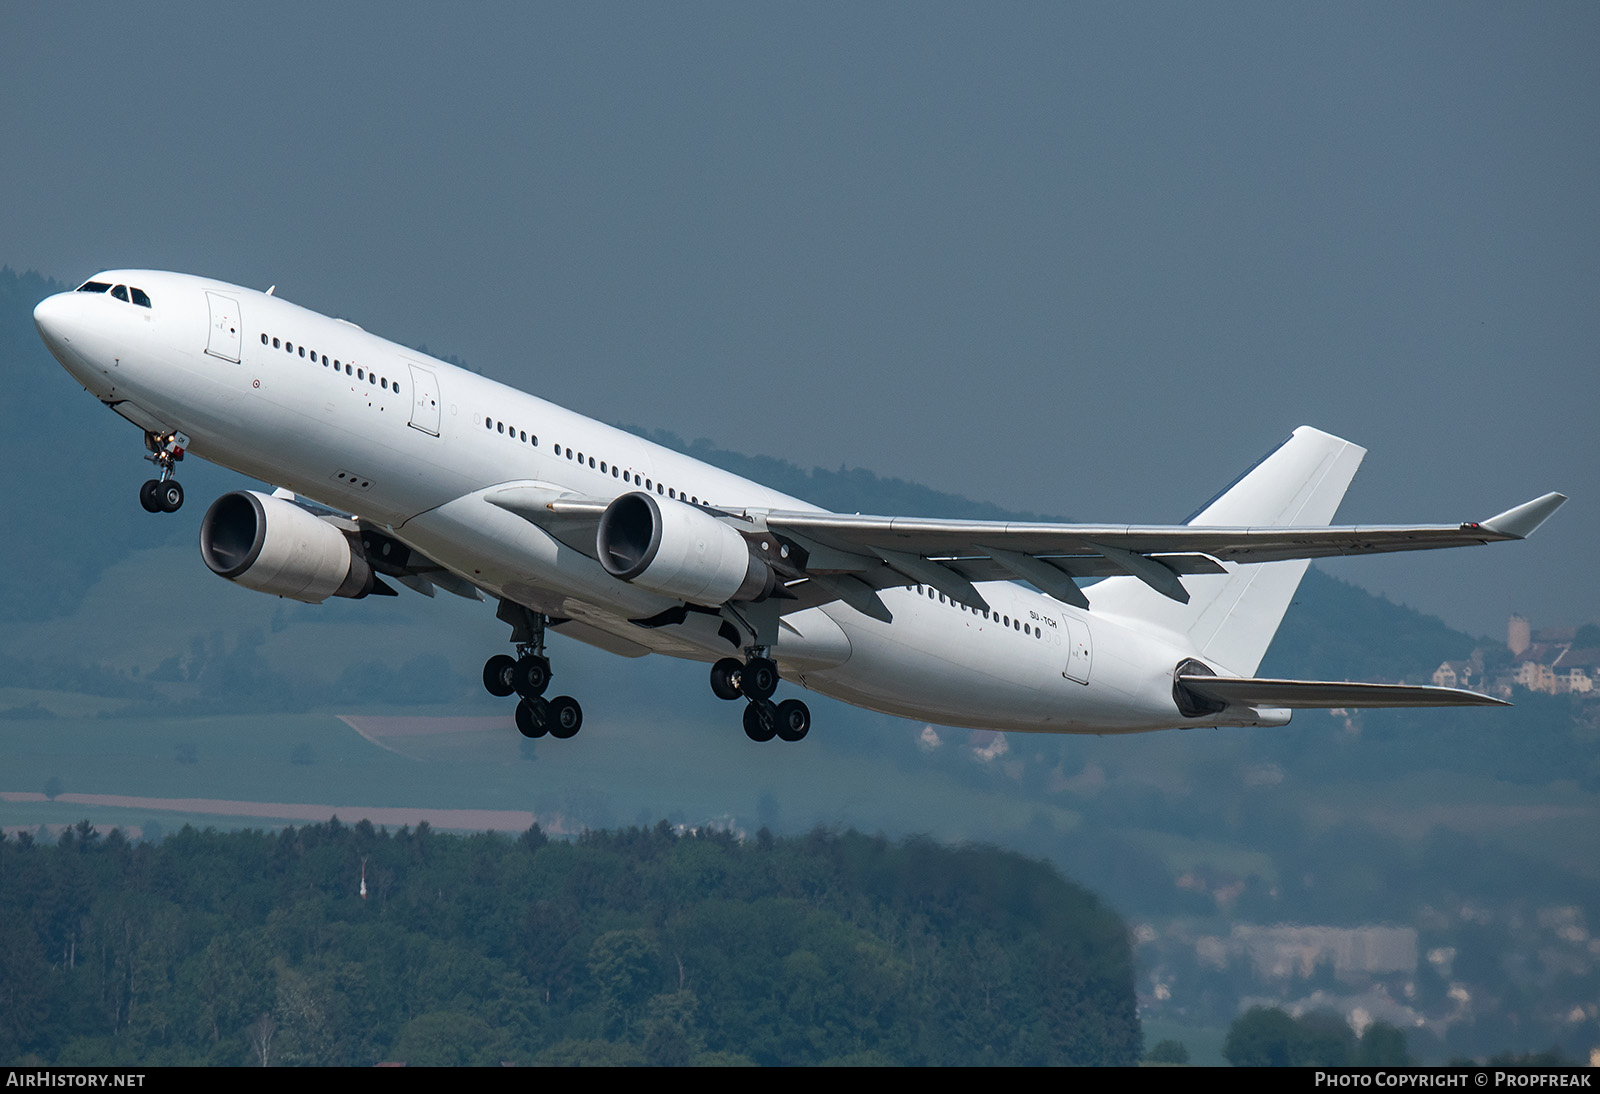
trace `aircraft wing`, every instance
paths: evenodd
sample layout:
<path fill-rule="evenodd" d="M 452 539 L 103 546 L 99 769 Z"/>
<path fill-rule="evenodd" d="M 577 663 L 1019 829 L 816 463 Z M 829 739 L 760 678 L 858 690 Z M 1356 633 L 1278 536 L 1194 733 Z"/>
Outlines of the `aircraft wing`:
<path fill-rule="evenodd" d="M 962 603 L 987 608 L 971 582 L 999 578 L 1024 580 L 1059 600 L 1086 608 L 1087 599 L 1071 578 L 1128 574 L 1176 601 L 1187 602 L 1182 575 L 1226 572 L 1221 563 L 1252 563 L 1468 546 L 1527 537 L 1566 501 L 1565 495 L 1550 493 L 1485 520 L 1446 525 L 1282 526 L 1240 527 L 1047 524 L 891 517 L 791 511 L 749 512 L 766 531 L 791 539 L 807 551 L 807 575 L 854 575 L 876 587 L 908 581 L 929 585 Z M 871 580 L 886 568 L 898 577 L 889 582 Z"/>
<path fill-rule="evenodd" d="M 1182 576 L 1227 573 L 1224 563 L 1252 563 L 1466 546 L 1527 537 L 1566 501 L 1565 495 L 1550 493 L 1485 520 L 1445 525 L 1290 526 L 1092 525 L 914 518 L 756 509 L 733 512 L 702 507 L 757 542 L 768 532 L 801 547 L 785 572 L 787 611 L 840 599 L 876 616 L 884 612 L 875 591 L 910 582 L 927 585 L 970 607 L 989 608 L 973 582 L 1021 579 L 1063 602 L 1086 608 L 1090 602 L 1072 579 L 1130 574 L 1180 604 L 1189 601 Z M 533 522 L 575 549 L 596 558 L 595 531 L 611 499 L 578 495 L 547 483 L 507 483 L 485 492 L 485 500 Z"/>

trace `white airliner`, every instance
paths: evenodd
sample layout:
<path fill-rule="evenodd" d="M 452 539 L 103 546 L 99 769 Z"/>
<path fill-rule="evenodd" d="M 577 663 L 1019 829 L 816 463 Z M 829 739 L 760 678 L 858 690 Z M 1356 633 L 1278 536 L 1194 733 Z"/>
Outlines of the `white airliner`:
<path fill-rule="evenodd" d="M 1124 733 L 1177 727 L 1284 725 L 1292 708 L 1496 704 L 1500 700 L 1448 688 L 1253 678 L 1310 558 L 1479 544 L 1526 537 L 1566 500 L 1553 492 L 1480 522 L 1430 526 L 1329 526 L 1365 450 L 1304 426 L 1180 526 L 1073 525 L 846 515 L 826 511 L 263 292 L 198 276 L 118 269 L 38 304 L 34 322 L 51 353 L 91 393 L 141 430 L 158 473 L 139 493 L 147 511 L 176 511 L 184 499 L 173 468 L 189 452 L 278 487 L 229 493 L 212 504 L 201 525 L 200 552 L 211 571 L 255 590 L 314 603 L 331 596 L 396 595 L 387 578 L 421 592 L 495 597 L 518 656 L 490 657 L 483 682 L 497 696 L 517 695 L 516 724 L 525 735 L 571 737 L 583 716 L 572 697 L 547 698 L 546 628 L 626 657 L 654 652 L 712 663 L 711 687 L 722 699 L 745 699 L 743 729 L 756 741 L 804 738 L 811 716 L 802 700 L 772 701 L 781 679 L 877 711 L 954 726 L 1037 732 Z"/>

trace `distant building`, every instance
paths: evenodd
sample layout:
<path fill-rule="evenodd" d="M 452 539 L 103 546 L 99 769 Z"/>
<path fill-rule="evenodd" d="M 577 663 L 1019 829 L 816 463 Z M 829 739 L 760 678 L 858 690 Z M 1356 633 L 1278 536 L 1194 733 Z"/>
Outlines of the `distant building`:
<path fill-rule="evenodd" d="M 1600 696 L 1600 648 L 1574 646 L 1580 628 L 1568 626 L 1542 628 L 1533 632 L 1526 617 L 1512 614 L 1508 622 L 1508 645 L 1513 661 L 1506 672 L 1496 674 L 1488 687 L 1497 693 L 1508 697 L 1513 686 L 1548 694 L 1571 694 L 1583 696 Z M 1460 662 L 1445 662 L 1433 675 L 1440 687 L 1465 685 L 1444 683 L 1454 671 L 1460 680 Z"/>
<path fill-rule="evenodd" d="M 1531 631 L 1529 621 L 1519 614 L 1514 614 L 1509 618 L 1508 629 L 1507 646 L 1514 657 L 1520 656 L 1531 645 Z"/>
<path fill-rule="evenodd" d="M 1213 936 L 1196 939 L 1196 957 L 1203 963 L 1223 967 L 1231 957 L 1242 956 L 1249 960 L 1257 975 L 1268 981 L 1310 977 L 1320 965 L 1331 965 L 1336 976 L 1345 981 L 1368 976 L 1410 973 L 1416 968 L 1419 954 L 1417 929 L 1410 927 L 1387 927 L 1265 926 L 1238 924 L 1227 939 Z"/>
<path fill-rule="evenodd" d="M 1533 647 L 1526 651 L 1521 659 L 1516 663 L 1514 680 L 1517 685 L 1527 690 L 1549 694 L 1557 693 L 1557 680 L 1555 671 L 1550 663 L 1559 654 Z"/>
<path fill-rule="evenodd" d="M 1552 662 L 1552 668 L 1562 685 L 1561 690 L 1572 693 L 1587 694 L 1593 692 L 1600 681 L 1600 648 L 1577 649 L 1568 647 Z"/>

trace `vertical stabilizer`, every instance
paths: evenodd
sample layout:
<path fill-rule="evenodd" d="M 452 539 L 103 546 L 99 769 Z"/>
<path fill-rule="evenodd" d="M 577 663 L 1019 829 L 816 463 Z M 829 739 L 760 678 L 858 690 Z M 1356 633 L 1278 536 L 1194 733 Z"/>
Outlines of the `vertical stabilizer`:
<path fill-rule="evenodd" d="M 1227 574 L 1187 576 L 1182 581 L 1191 598 L 1185 605 L 1166 598 L 1135 577 L 1111 577 L 1085 590 L 1093 612 L 1124 616 L 1163 628 L 1189 641 L 1196 653 L 1219 673 L 1250 676 L 1255 673 L 1283 617 L 1308 564 L 1304 559 L 1260 564 L 1225 563 Z M 1187 521 L 1191 526 L 1242 527 L 1330 524 L 1365 452 L 1362 447 L 1305 425 Z"/>

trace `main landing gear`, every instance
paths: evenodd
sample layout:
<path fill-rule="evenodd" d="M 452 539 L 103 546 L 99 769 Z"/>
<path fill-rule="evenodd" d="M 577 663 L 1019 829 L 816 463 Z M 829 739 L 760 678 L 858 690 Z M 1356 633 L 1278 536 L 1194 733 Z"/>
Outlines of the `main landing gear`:
<path fill-rule="evenodd" d="M 765 653 L 765 647 L 751 647 L 744 663 L 732 657 L 720 659 L 712 666 L 710 676 L 712 690 L 719 698 L 730 701 L 743 697 L 748 701 L 744 711 L 743 724 L 747 736 L 753 741 L 764 742 L 777 738 L 791 742 L 802 740 L 810 730 L 811 718 L 807 704 L 794 698 L 775 704 L 771 698 L 780 682 L 777 666 Z"/>
<path fill-rule="evenodd" d="M 184 490 L 173 477 L 176 463 L 182 460 L 189 439 L 181 433 L 171 433 L 160 436 L 147 432 L 145 436 L 148 453 L 145 458 L 159 466 L 159 477 L 145 482 L 139 490 L 139 499 L 142 507 L 149 512 L 175 512 L 183 505 Z"/>
<path fill-rule="evenodd" d="M 517 657 L 500 654 L 487 659 L 483 672 L 483 683 L 489 693 L 498 697 L 519 696 L 515 717 L 518 730 L 527 738 L 539 738 L 548 734 L 558 739 L 569 739 L 580 731 L 583 718 L 580 704 L 568 695 L 546 700 L 544 696 L 552 676 L 550 663 L 544 652 L 544 640 L 547 617 L 502 599 L 497 615 L 513 627 L 512 640 L 516 648 Z"/>

